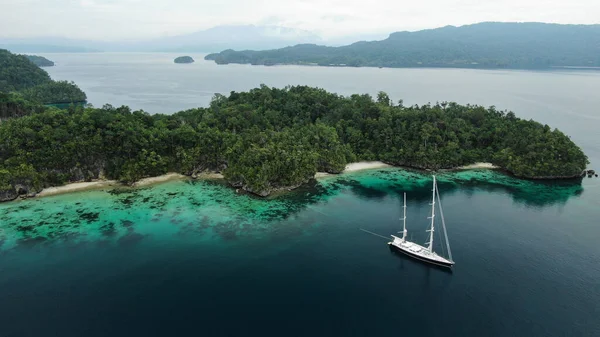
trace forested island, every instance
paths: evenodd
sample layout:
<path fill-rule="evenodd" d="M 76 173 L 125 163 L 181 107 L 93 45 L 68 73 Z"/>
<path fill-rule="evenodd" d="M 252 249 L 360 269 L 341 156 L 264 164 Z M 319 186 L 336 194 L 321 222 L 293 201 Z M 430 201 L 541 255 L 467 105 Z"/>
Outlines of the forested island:
<path fill-rule="evenodd" d="M 33 63 L 39 67 L 49 67 L 54 66 L 54 62 L 49 60 L 46 58 L 41 56 L 33 55 L 23 55 L 26 57 Z"/>
<path fill-rule="evenodd" d="M 13 54 L 6 50 L 0 49 L 0 94 L 0 105 L 10 106 L 14 102 L 23 99 L 31 103 L 42 104 L 72 103 L 77 102 L 85 102 L 87 98 L 85 93 L 73 82 L 61 81 L 53 81 L 50 77 L 47 72 L 36 65 L 25 56 Z M 7 113 L 0 111 L 0 118 Z"/>
<path fill-rule="evenodd" d="M 476 162 L 490 162 L 519 177 L 539 179 L 578 178 L 588 162 L 582 150 L 560 131 L 534 121 L 518 119 L 514 113 L 478 106 L 447 103 L 406 106 L 391 101 L 387 94 L 381 92 L 375 99 L 367 94 L 344 97 L 321 89 L 304 86 L 296 86 L 280 89 L 263 86 L 246 92 L 232 92 L 227 96 L 216 94 L 209 107 L 188 110 L 169 115 L 150 115 L 142 111 L 132 111 L 126 106 L 97 108 L 73 106 L 65 110 L 49 107 L 32 108 L 26 100 L 12 101 L 12 110 L 28 112 L 0 122 L 0 196 L 0 200 L 11 200 L 21 195 L 34 194 L 46 187 L 99 178 L 115 179 L 128 184 L 145 177 L 162 175 L 167 172 L 178 172 L 191 176 L 207 170 L 221 172 L 231 185 L 262 196 L 283 188 L 293 188 L 309 181 L 318 172 L 340 173 L 347 163 L 362 160 L 379 160 L 392 165 L 434 170 L 455 167 Z"/>
<path fill-rule="evenodd" d="M 433 67 L 546 69 L 554 67 L 600 67 L 598 48 L 600 44 L 600 25 L 568 25 L 537 23 L 510 23 L 487 22 L 459 27 L 450 26 L 413 32 L 395 32 L 383 41 L 357 42 L 343 47 L 330 47 L 311 44 L 303 44 L 279 49 L 260 51 L 246 50 L 242 51 L 226 50 L 219 53 L 206 55 L 205 59 L 214 61 L 219 64 L 237 63 L 259 65 L 295 64 L 304 65 L 370 67 Z"/>
<path fill-rule="evenodd" d="M 192 57 L 188 56 L 181 56 L 176 58 L 175 57 L 174 63 L 184 64 L 193 63 L 194 61 L 194 59 Z"/>

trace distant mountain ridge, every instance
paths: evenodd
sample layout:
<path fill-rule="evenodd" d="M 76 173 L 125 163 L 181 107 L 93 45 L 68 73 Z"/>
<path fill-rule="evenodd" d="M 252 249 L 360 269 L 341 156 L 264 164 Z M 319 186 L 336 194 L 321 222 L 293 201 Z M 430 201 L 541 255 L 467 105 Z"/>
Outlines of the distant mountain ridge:
<path fill-rule="evenodd" d="M 229 49 L 218 53 L 206 55 L 206 59 L 215 61 L 219 64 L 237 63 L 259 65 L 292 64 L 308 64 L 328 66 L 424 67 L 510 68 L 545 68 L 567 66 L 594 67 L 600 66 L 600 25 L 569 25 L 538 23 L 512 23 L 487 22 L 457 27 L 450 26 L 413 32 L 393 32 L 386 40 L 369 42 L 363 41 L 340 47 L 329 47 L 313 44 L 302 44 L 284 48 L 262 51 L 247 50 L 236 51 Z"/>

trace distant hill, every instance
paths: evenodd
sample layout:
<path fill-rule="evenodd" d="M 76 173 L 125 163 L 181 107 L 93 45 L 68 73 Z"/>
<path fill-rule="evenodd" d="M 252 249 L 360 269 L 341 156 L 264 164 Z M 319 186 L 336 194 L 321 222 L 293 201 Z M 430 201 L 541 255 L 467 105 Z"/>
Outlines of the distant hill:
<path fill-rule="evenodd" d="M 343 47 L 329 47 L 312 44 L 302 44 L 279 49 L 260 51 L 247 50 L 241 51 L 227 50 L 206 56 L 206 60 L 214 60 L 219 64 L 238 63 L 260 65 L 291 64 L 310 64 L 328 66 L 425 67 L 506 68 L 522 68 L 526 69 L 547 68 L 560 66 L 600 67 L 600 25 L 568 25 L 537 23 L 507 23 L 488 22 L 458 27 L 451 26 L 414 32 L 402 32 L 392 33 L 385 41 L 357 42 Z"/>

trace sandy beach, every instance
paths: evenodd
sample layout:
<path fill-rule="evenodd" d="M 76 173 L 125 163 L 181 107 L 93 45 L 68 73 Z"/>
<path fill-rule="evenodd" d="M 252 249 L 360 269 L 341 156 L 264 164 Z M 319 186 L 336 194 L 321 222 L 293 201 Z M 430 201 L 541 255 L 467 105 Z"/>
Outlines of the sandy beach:
<path fill-rule="evenodd" d="M 492 163 L 483 162 L 479 162 L 477 163 L 476 163 L 469 165 L 462 166 L 457 168 L 459 170 L 478 169 L 494 169 L 499 168 L 499 167 L 492 164 Z"/>
<path fill-rule="evenodd" d="M 347 164 L 345 168 L 344 173 L 370 169 L 383 168 L 390 167 L 392 166 L 379 161 L 372 161 L 370 162 L 359 162 Z"/>
<path fill-rule="evenodd" d="M 96 180 L 91 182 L 80 182 L 72 183 L 61 186 L 46 188 L 36 195 L 36 197 L 42 197 L 75 192 L 77 192 L 111 187 L 124 186 L 115 180 Z M 186 176 L 176 173 L 167 173 L 167 174 L 156 177 L 145 178 L 140 180 L 132 185 L 134 187 L 138 187 L 147 186 L 164 182 L 186 178 Z"/>
<path fill-rule="evenodd" d="M 372 169 L 391 167 L 391 165 L 386 164 L 382 162 L 376 161 L 369 162 L 359 162 L 351 163 L 347 164 L 343 172 L 342 173 L 354 172 L 356 171 Z M 334 175 L 329 173 L 323 172 L 317 172 L 315 175 L 315 179 L 320 178 L 331 176 Z"/>
<path fill-rule="evenodd" d="M 364 170 L 391 167 L 393 166 L 377 161 L 372 161 L 370 162 L 361 162 L 351 163 L 347 164 L 343 172 L 341 173 L 345 173 Z M 491 163 L 483 162 L 479 162 L 459 167 L 450 170 L 448 171 L 459 170 L 484 169 L 495 169 L 500 168 Z M 329 173 L 323 172 L 317 172 L 315 175 L 315 179 L 327 177 L 334 175 Z"/>
<path fill-rule="evenodd" d="M 56 187 L 52 187 L 44 189 L 39 193 L 35 196 L 41 197 L 54 195 L 88 190 L 97 189 L 113 186 L 119 185 L 118 181 L 110 180 L 96 180 L 98 181 L 72 183 L 65 185 Z"/>
<path fill-rule="evenodd" d="M 223 174 L 210 171 L 205 171 L 203 172 L 197 173 L 194 177 L 194 178 L 199 179 L 224 179 L 224 175 Z"/>
<path fill-rule="evenodd" d="M 131 186 L 136 187 L 146 186 L 169 181 L 182 179 L 186 178 L 186 176 L 178 173 L 168 173 L 163 175 L 155 177 L 151 177 L 142 179 L 136 182 Z"/>

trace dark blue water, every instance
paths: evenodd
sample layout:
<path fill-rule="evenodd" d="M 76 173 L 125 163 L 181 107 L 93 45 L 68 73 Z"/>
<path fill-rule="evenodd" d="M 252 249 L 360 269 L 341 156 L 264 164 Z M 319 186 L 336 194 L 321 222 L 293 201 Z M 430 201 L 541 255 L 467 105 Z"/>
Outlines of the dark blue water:
<path fill-rule="evenodd" d="M 178 181 L 134 191 L 95 191 L 0 204 L 0 336 L 283 336 L 600 336 L 600 178 L 584 179 L 579 183 L 540 183 L 515 180 L 495 172 L 479 171 L 439 175 L 440 193 L 456 266 L 451 274 L 390 252 L 384 239 L 359 231 L 359 227 L 388 236 L 400 230 L 402 192 L 408 192 L 408 234 L 417 242 L 425 243 L 430 191 L 430 176 L 396 169 L 367 171 L 326 179 L 293 193 L 268 200 L 240 196 L 220 183 Z M 373 72 L 385 71 L 386 86 L 411 87 L 405 72 L 421 76 L 415 83 L 428 83 L 418 98 L 439 95 L 505 108 L 565 130 L 589 154 L 593 166 L 600 164 L 600 145 L 597 134 L 599 97 L 586 94 L 589 83 L 600 83 L 597 73 L 551 73 L 442 70 L 328 69 L 322 87 L 344 93 L 350 84 L 379 76 Z M 220 67 L 206 73 L 220 90 L 233 82 L 233 69 L 243 72 L 241 78 L 282 76 L 280 82 L 296 83 L 288 72 L 297 71 L 299 82 L 316 80 L 317 68 Z M 118 87 L 130 86 L 137 102 L 152 96 L 152 87 L 137 87 L 133 74 L 156 62 L 136 64 L 107 64 L 106 73 L 122 66 Z M 93 98 L 105 95 L 100 84 L 83 87 Z M 70 55 L 64 60 L 81 67 L 87 56 Z M 91 78 L 73 79 L 81 84 L 112 81 Z M 447 86 L 451 78 L 465 79 L 455 86 Z M 173 74 L 166 71 L 162 74 L 173 84 Z M 191 104 L 193 93 L 187 93 L 185 104 Z M 96 62 L 87 69 L 102 69 Z M 436 251 L 443 249 L 436 237 Z M 426 81 L 439 75 L 442 81 Z M 159 89 L 160 80 L 151 83 Z"/>

